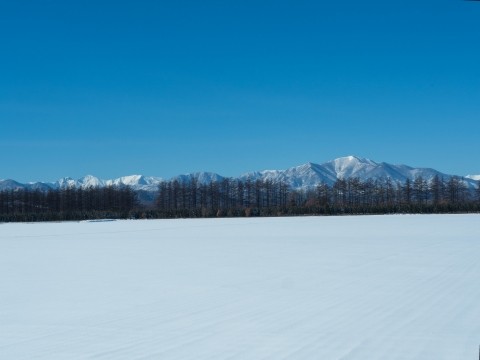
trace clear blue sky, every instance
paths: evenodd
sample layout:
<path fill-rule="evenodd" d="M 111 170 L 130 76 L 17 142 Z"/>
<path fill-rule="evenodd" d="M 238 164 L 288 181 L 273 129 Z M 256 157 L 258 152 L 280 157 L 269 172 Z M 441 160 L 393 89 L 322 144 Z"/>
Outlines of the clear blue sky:
<path fill-rule="evenodd" d="M 136 173 L 166 177 L 193 171 L 205 170 L 233 176 L 251 170 L 289 167 L 310 161 L 320 163 L 338 157 L 352 154 L 380 161 L 430 167 L 454 174 L 480 173 L 480 3 L 459 0 L 399 1 L 146 1 L 14 1 L 0 0 L 0 178 L 13 178 L 21 181 L 44 180 L 52 181 L 63 176 L 80 177 L 89 173 L 106 179 Z"/>

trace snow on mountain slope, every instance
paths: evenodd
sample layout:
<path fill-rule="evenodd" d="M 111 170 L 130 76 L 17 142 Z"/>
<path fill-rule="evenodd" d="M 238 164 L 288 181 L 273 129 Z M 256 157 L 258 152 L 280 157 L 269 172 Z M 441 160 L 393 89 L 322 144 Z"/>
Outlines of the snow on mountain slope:
<path fill-rule="evenodd" d="M 295 189 L 311 189 L 321 183 L 332 185 L 337 179 L 357 177 L 363 180 L 370 179 L 384 179 L 388 178 L 395 182 L 404 182 L 408 179 L 413 179 L 419 175 L 428 181 L 432 180 L 436 175 L 445 180 L 449 179 L 452 175 L 445 174 L 431 168 L 415 168 L 405 165 L 395 165 L 383 162 L 378 163 L 369 159 L 353 156 L 347 156 L 332 160 L 322 164 L 308 163 L 283 170 L 265 170 L 245 173 L 237 178 L 244 180 L 269 180 L 277 182 L 281 181 Z M 32 183 L 22 184 L 12 180 L 0 180 L 0 190 L 7 190 L 23 188 L 46 190 L 50 188 L 59 188 L 76 187 L 83 188 L 109 186 L 130 186 L 134 189 L 152 192 L 156 191 L 163 179 L 158 177 L 148 177 L 141 175 L 131 175 L 109 180 L 103 180 L 91 175 L 76 180 L 68 177 L 61 179 L 54 183 Z M 226 178 L 214 172 L 197 172 L 188 174 L 179 175 L 171 179 L 184 183 L 194 179 L 200 184 L 204 184 L 225 179 Z M 465 184 L 472 189 L 477 186 L 477 180 L 480 180 L 480 175 L 470 175 L 464 178 Z"/>
<path fill-rule="evenodd" d="M 216 173 L 210 172 L 196 172 L 194 173 L 178 175 L 170 180 L 176 180 L 180 182 L 181 183 L 187 183 L 194 179 L 200 184 L 207 184 L 215 181 L 216 182 L 220 181 L 224 179 L 224 177 Z"/>
<path fill-rule="evenodd" d="M 407 178 L 412 179 L 418 176 L 422 176 L 425 180 L 430 181 L 437 175 L 445 180 L 449 179 L 453 175 L 447 175 L 433 169 L 427 168 L 414 168 L 404 165 L 397 165 L 389 164 L 384 162 L 378 163 L 369 159 L 352 156 L 348 156 L 335 159 L 320 165 L 312 163 L 308 163 L 303 165 L 283 170 L 271 170 L 246 173 L 239 178 L 244 179 L 257 179 L 279 181 L 283 181 L 294 188 L 310 189 L 323 182 L 332 185 L 337 179 L 357 177 L 363 180 L 370 179 L 384 179 L 388 178 L 395 182 L 405 182 Z M 475 187 L 475 182 L 471 179 L 464 179 L 467 186 L 471 188 Z"/>
<path fill-rule="evenodd" d="M 106 180 L 105 183 L 106 186 L 130 186 L 137 190 L 152 191 L 156 191 L 158 187 L 158 184 L 163 180 L 158 177 L 148 177 L 141 175 L 132 175 L 130 176 L 126 176 L 111 180 Z"/>
<path fill-rule="evenodd" d="M 32 183 L 27 183 L 26 186 L 27 187 L 32 190 L 48 191 L 49 190 L 54 188 L 54 186 L 50 183 L 34 182 L 30 182 Z"/>
<path fill-rule="evenodd" d="M 142 175 L 134 175 L 121 177 L 116 179 L 104 180 L 91 175 L 88 175 L 77 180 L 70 178 L 63 178 L 53 184 L 52 188 L 61 188 L 76 187 L 85 189 L 92 187 L 115 186 L 130 186 L 136 190 L 157 191 L 158 185 L 162 180 L 160 177 L 146 177 Z"/>
<path fill-rule="evenodd" d="M 375 162 L 368 159 L 355 157 L 356 156 L 348 156 L 335 159 L 322 165 L 325 168 L 329 170 L 336 175 L 336 178 L 348 178 L 353 177 L 366 178 L 371 177 L 369 174 L 378 168 L 380 165 Z"/>
<path fill-rule="evenodd" d="M 389 178 L 394 181 L 403 182 L 408 178 L 413 179 L 418 176 L 420 176 L 427 180 L 431 180 L 436 175 L 446 177 L 451 177 L 435 170 L 427 168 L 414 168 L 404 165 L 397 165 L 389 164 L 384 162 L 380 163 L 375 162 L 369 159 L 352 156 L 339 158 L 326 163 L 321 166 L 328 169 L 333 172 L 338 179 L 343 178 L 345 179 L 355 177 L 365 180 L 370 178 L 374 179 Z"/>
<path fill-rule="evenodd" d="M 277 182 L 282 181 L 294 188 L 308 188 L 313 187 L 323 182 L 332 183 L 337 179 L 335 174 L 327 169 L 324 168 L 317 164 L 311 163 L 307 163 L 302 165 L 290 168 L 286 170 L 268 170 L 257 172 L 250 172 L 239 177 L 243 180 L 249 179 L 254 180 L 260 179 L 261 180 L 269 180 Z"/>
<path fill-rule="evenodd" d="M 96 187 L 100 187 L 105 186 L 105 181 L 100 179 L 96 177 L 91 175 L 86 175 L 88 176 L 83 177 L 78 180 L 79 183 L 82 188 Z"/>
<path fill-rule="evenodd" d="M 27 187 L 25 184 L 22 184 L 13 180 L 9 179 L 4 179 L 6 180 L 0 180 L 0 190 L 10 190 L 23 189 Z"/>
<path fill-rule="evenodd" d="M 55 188 L 62 188 L 75 187 L 79 186 L 79 185 L 78 181 L 77 181 L 72 178 L 68 177 L 65 177 L 60 179 L 55 183 L 53 183 Z"/>

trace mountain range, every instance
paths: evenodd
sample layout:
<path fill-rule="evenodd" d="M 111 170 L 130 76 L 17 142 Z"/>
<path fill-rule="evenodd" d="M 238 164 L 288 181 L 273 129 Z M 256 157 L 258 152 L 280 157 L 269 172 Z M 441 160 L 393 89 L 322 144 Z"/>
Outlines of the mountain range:
<path fill-rule="evenodd" d="M 259 179 L 264 180 L 283 181 L 295 189 L 310 189 L 323 182 L 332 185 L 337 179 L 355 177 L 365 180 L 371 178 L 376 179 L 389 178 L 395 182 L 405 182 L 407 178 L 411 179 L 420 176 L 429 181 L 436 175 L 446 180 L 455 175 L 445 174 L 430 168 L 416 168 L 405 165 L 395 165 L 384 162 L 379 163 L 369 159 L 352 156 L 348 156 L 335 159 L 322 164 L 308 163 L 283 170 L 266 170 L 246 173 L 236 178 L 243 180 L 250 179 L 255 180 Z M 0 180 L 0 190 L 22 189 L 23 188 L 44 190 L 71 187 L 79 187 L 83 188 L 94 187 L 101 187 L 115 185 L 127 185 L 136 190 L 142 190 L 148 192 L 155 192 L 163 179 L 159 177 L 151 177 L 140 175 L 132 175 L 109 180 L 103 180 L 91 175 L 87 175 L 79 179 L 74 179 L 66 177 L 54 182 L 37 182 L 21 183 L 10 179 Z M 197 172 L 178 176 L 171 179 L 185 182 L 194 178 L 200 183 L 208 183 L 212 181 L 219 181 L 226 178 L 218 174 L 209 172 Z M 470 188 L 475 188 L 480 180 L 480 175 L 468 175 L 463 178 L 466 185 Z"/>

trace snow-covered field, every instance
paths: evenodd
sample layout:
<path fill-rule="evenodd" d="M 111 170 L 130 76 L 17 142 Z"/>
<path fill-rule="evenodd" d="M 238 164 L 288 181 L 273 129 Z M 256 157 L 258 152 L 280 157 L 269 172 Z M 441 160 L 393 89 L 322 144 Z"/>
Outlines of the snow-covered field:
<path fill-rule="evenodd" d="M 132 221 L 19 224 L 0 224 L 0 359 L 298 359 L 334 360 L 445 359 L 459 360 L 478 359 L 480 339 L 480 215 L 436 215 L 430 216 L 388 216 Z"/>

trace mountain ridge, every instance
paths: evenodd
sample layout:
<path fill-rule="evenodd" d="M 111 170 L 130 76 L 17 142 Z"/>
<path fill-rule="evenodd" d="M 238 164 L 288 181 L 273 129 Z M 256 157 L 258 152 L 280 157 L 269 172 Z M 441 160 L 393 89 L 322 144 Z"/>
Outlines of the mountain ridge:
<path fill-rule="evenodd" d="M 295 189 L 310 189 L 321 183 L 333 184 L 337 179 L 347 179 L 355 176 L 362 180 L 388 178 L 394 181 L 403 183 L 407 179 L 413 179 L 417 176 L 422 176 L 425 180 L 429 181 L 436 175 L 446 180 L 453 176 L 461 177 L 469 188 L 474 188 L 480 179 L 480 175 L 473 175 L 461 176 L 442 173 L 432 168 L 415 168 L 403 164 L 397 165 L 384 162 L 377 162 L 369 159 L 350 155 L 334 159 L 321 164 L 310 162 L 283 170 L 265 170 L 248 172 L 234 178 L 242 180 L 262 180 L 283 181 Z M 53 182 L 29 182 L 23 184 L 11 179 L 0 180 L 0 190 L 25 189 L 36 189 L 44 191 L 51 189 L 74 187 L 82 188 L 112 186 L 130 186 L 134 189 L 150 192 L 157 191 L 159 185 L 164 179 L 159 177 L 139 175 L 131 175 L 113 179 L 104 180 L 91 175 L 76 179 L 65 177 Z M 180 182 L 187 182 L 193 179 L 202 184 L 227 178 L 214 172 L 194 172 L 175 176 L 167 180 L 176 180 Z"/>

